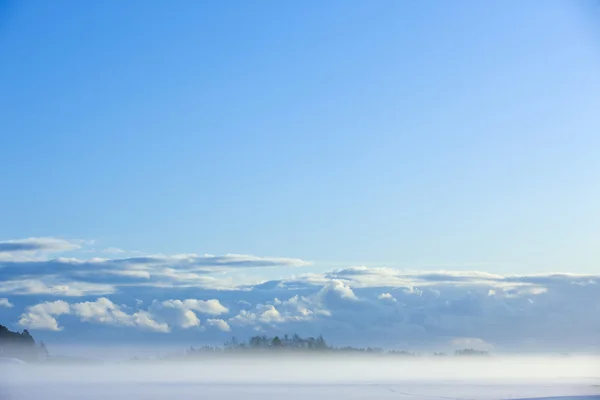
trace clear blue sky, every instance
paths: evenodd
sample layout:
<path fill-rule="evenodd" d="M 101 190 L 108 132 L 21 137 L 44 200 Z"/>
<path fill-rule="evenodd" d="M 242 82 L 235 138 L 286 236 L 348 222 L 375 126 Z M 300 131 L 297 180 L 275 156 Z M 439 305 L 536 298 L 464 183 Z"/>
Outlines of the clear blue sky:
<path fill-rule="evenodd" d="M 419 268 L 480 269 L 492 272 L 597 271 L 600 254 L 600 7 L 593 1 L 340 1 L 230 1 L 226 2 L 180 1 L 0 1 L 0 240 L 39 236 L 94 239 L 103 245 L 152 253 L 239 253 L 303 258 L 321 265 L 384 265 Z"/>

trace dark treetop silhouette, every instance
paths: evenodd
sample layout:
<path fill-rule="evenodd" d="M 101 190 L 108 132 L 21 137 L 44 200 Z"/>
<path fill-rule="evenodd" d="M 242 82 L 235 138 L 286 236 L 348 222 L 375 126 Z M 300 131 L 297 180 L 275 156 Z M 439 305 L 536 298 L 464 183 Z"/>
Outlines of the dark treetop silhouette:
<path fill-rule="evenodd" d="M 47 355 L 47 350 L 45 345 L 42 341 L 38 346 L 34 339 L 28 331 L 16 332 L 11 331 L 6 327 L 0 324 L 0 357 L 17 358 L 26 361 L 34 361 L 42 359 Z"/>

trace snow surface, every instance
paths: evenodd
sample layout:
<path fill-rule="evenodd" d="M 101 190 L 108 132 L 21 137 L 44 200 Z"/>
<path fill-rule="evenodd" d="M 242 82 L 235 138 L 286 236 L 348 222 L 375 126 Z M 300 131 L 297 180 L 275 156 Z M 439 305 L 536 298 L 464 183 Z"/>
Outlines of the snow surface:
<path fill-rule="evenodd" d="M 128 400 L 163 399 L 183 400 L 190 399 L 264 400 L 269 399 L 304 400 L 346 399 L 351 400 L 386 399 L 421 400 L 491 400 L 514 399 L 563 400 L 600 400 L 600 382 L 596 360 L 585 362 L 525 360 L 474 362 L 456 362 L 354 361 L 310 362 L 294 360 L 252 361 L 248 360 L 228 360 L 227 362 L 143 365 L 109 364 L 96 366 L 75 365 L 63 366 L 6 365 L 0 367 L 0 400 L 124 399 Z"/>

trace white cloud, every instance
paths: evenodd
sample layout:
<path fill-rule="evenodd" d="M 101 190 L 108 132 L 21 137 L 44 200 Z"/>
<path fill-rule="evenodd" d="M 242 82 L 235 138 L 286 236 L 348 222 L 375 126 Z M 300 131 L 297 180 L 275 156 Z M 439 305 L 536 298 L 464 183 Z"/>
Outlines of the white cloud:
<path fill-rule="evenodd" d="M 381 300 L 394 302 L 398 301 L 394 298 L 394 296 L 389 293 L 381 293 L 378 297 L 379 300 Z"/>
<path fill-rule="evenodd" d="M 259 330 L 266 326 L 271 326 L 280 325 L 286 323 L 292 323 L 313 321 L 317 318 L 322 317 L 326 318 L 332 315 L 328 308 L 329 306 L 336 307 L 342 302 L 353 304 L 354 303 L 360 301 L 353 291 L 346 285 L 339 281 L 331 281 L 315 293 L 309 296 L 300 296 L 296 295 L 291 297 L 287 300 L 282 301 L 277 298 L 266 304 L 257 304 L 253 310 L 246 310 L 242 309 L 237 315 L 229 319 L 229 322 L 237 326 L 249 326 L 253 325 Z"/>
<path fill-rule="evenodd" d="M 82 321 L 116 325 L 133 325 L 131 317 L 119 309 L 121 308 L 106 298 L 100 298 L 92 302 L 84 302 L 72 304 L 71 306 L 74 315 L 80 317 Z"/>
<path fill-rule="evenodd" d="M 139 311 L 132 314 L 128 314 L 120 309 L 122 308 L 106 298 L 100 298 L 93 302 L 86 302 L 76 303 L 71 305 L 72 313 L 77 316 L 83 321 L 118 326 L 135 327 L 152 331 L 165 332 L 169 332 L 169 326 L 165 323 L 159 322 L 155 320 L 152 314 L 146 311 Z"/>
<path fill-rule="evenodd" d="M 170 326 L 178 326 L 184 329 L 199 326 L 201 322 L 194 311 L 185 306 L 181 300 L 170 300 L 162 302 L 154 301 L 150 308 L 152 314 L 158 316 L 159 318 Z"/>
<path fill-rule="evenodd" d="M 322 288 L 319 293 L 317 293 L 316 297 L 323 301 L 329 296 L 339 297 L 340 299 L 354 301 L 359 300 L 349 285 L 340 280 L 334 279 Z"/>
<path fill-rule="evenodd" d="M 270 323 L 276 323 L 285 321 L 285 319 L 273 305 L 261 305 L 259 308 L 258 321 L 269 324 Z"/>
<path fill-rule="evenodd" d="M 546 287 L 532 286 L 519 286 L 515 287 L 506 287 L 498 289 L 490 289 L 487 295 L 492 296 L 508 298 L 515 298 L 527 296 L 537 296 L 548 292 L 548 289 Z"/>
<path fill-rule="evenodd" d="M 169 332 L 171 327 L 188 328 L 200 325 L 200 321 L 194 312 L 210 315 L 218 315 L 227 313 L 228 309 L 215 299 L 207 300 L 188 299 L 182 300 L 153 301 L 148 310 L 139 310 L 133 313 L 127 313 L 122 306 L 117 305 L 107 298 L 102 297 L 92 301 L 81 302 L 70 304 L 62 300 L 42 303 L 28 307 L 20 317 L 19 324 L 34 329 L 61 330 L 55 317 L 65 314 L 73 315 L 79 318 L 82 322 L 126 327 L 130 327 L 159 332 Z M 220 329 L 226 330 L 225 325 L 215 318 L 211 323 Z"/>
<path fill-rule="evenodd" d="M 241 310 L 236 316 L 229 318 L 229 323 L 230 323 L 236 326 L 244 327 L 256 324 L 257 317 L 256 314 L 250 311 L 246 310 Z"/>
<path fill-rule="evenodd" d="M 224 306 L 216 299 L 206 300 L 189 299 L 183 300 L 174 300 L 172 299 L 160 302 L 155 300 L 150 307 L 151 313 L 155 315 L 161 320 L 165 321 L 171 326 L 177 326 L 183 328 L 188 328 L 200 326 L 201 322 L 195 312 L 211 315 L 218 315 L 228 313 L 228 308 Z"/>
<path fill-rule="evenodd" d="M 70 304 L 61 300 L 50 302 L 41 303 L 33 306 L 27 307 L 25 311 L 20 317 L 18 324 L 29 329 L 59 331 L 64 329 L 58 325 L 57 316 L 69 314 L 79 317 L 81 321 L 102 324 L 107 324 L 117 326 L 127 326 L 161 332 L 169 332 L 168 325 L 155 321 L 149 313 L 145 311 L 139 311 L 131 315 L 121 310 L 121 308 L 106 298 L 100 298 L 95 301 Z"/>
<path fill-rule="evenodd" d="M 13 304 L 6 298 L 0 298 L 0 307 L 11 308 L 13 307 Z"/>
<path fill-rule="evenodd" d="M 300 296 L 296 295 L 285 301 L 279 301 L 276 297 L 274 304 L 276 305 L 283 315 L 285 315 L 287 320 L 294 321 L 309 321 L 319 316 L 331 316 L 331 313 L 326 309 L 326 305 L 322 302 L 321 293 L 317 292 L 318 293 L 304 297 L 306 296 Z"/>
<path fill-rule="evenodd" d="M 58 331 L 62 330 L 55 317 L 65 314 L 69 314 L 70 310 L 69 304 L 66 302 L 58 299 L 57 301 L 41 303 L 33 306 L 27 307 L 24 313 L 20 317 L 18 324 L 24 327 L 31 329 Z"/>
<path fill-rule="evenodd" d="M 226 313 L 229 311 L 227 307 L 223 306 L 217 299 L 213 299 L 204 301 L 204 300 L 191 299 L 187 299 L 182 302 L 184 307 L 188 308 L 195 311 L 206 314 L 214 315 L 218 315 Z M 180 301 L 178 300 L 168 300 L 171 301 Z"/>
<path fill-rule="evenodd" d="M 146 311 L 138 311 L 132 315 L 133 325 L 141 329 L 158 332 L 166 333 L 170 332 L 170 327 L 165 323 L 156 321 L 153 315 Z"/>
<path fill-rule="evenodd" d="M 207 319 L 206 324 L 207 322 L 207 325 L 215 327 L 222 331 L 226 332 L 230 332 L 231 328 L 227 322 L 222 319 Z"/>
<path fill-rule="evenodd" d="M 408 294 L 413 294 L 418 296 L 422 296 L 423 295 L 423 291 L 420 289 L 416 287 L 411 286 L 402 290 Z"/>
<path fill-rule="evenodd" d="M 276 298 L 272 303 L 266 304 L 258 304 L 251 310 L 240 310 L 238 314 L 228 320 L 232 325 L 240 327 L 252 327 L 259 330 L 267 326 L 273 326 L 293 322 L 305 322 L 313 320 L 316 316 L 329 316 L 329 312 L 323 309 L 318 305 L 313 303 L 311 299 L 294 296 L 288 300 L 282 302 Z"/>

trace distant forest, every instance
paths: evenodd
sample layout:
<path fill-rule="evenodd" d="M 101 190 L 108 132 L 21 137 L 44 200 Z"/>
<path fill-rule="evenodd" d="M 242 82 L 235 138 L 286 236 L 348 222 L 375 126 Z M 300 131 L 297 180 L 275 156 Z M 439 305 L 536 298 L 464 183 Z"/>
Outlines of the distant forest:
<path fill-rule="evenodd" d="M 323 354 L 321 353 L 336 354 L 379 354 L 384 355 L 413 357 L 418 356 L 414 353 L 401 350 L 386 350 L 376 347 L 353 347 L 349 346 L 341 347 L 330 346 L 322 336 L 303 338 L 296 334 L 289 336 L 287 334 L 281 337 L 278 336 L 270 337 L 264 335 L 251 337 L 247 342 L 239 341 L 234 337 L 222 346 L 213 346 L 191 347 L 186 349 L 184 357 L 200 357 L 214 354 L 263 353 L 267 354 L 296 353 Z M 461 349 L 454 352 L 454 356 L 489 356 L 488 352 L 475 349 Z M 434 353 L 433 355 L 437 357 L 447 356 L 447 353 Z"/>
<path fill-rule="evenodd" d="M 239 354 L 364 354 L 415 357 L 415 353 L 399 350 L 392 350 L 386 351 L 380 348 L 374 347 L 359 348 L 355 347 L 337 347 L 329 345 L 322 336 L 303 338 L 296 334 L 290 336 L 286 334 L 282 337 L 254 336 L 247 341 L 238 341 L 235 337 L 228 341 L 222 346 L 212 346 L 190 347 L 186 349 L 183 355 L 159 357 L 162 359 L 169 359 L 182 358 L 189 359 L 228 354 L 234 355 Z M 0 357 L 15 358 L 25 361 L 36 361 L 47 360 L 64 361 L 63 357 L 50 357 L 44 342 L 37 344 L 31 334 L 26 330 L 19 332 L 10 331 L 7 327 L 0 325 Z M 473 349 L 463 349 L 455 351 L 454 356 L 488 356 L 489 352 Z M 434 356 L 443 357 L 446 353 L 433 353 Z"/>

